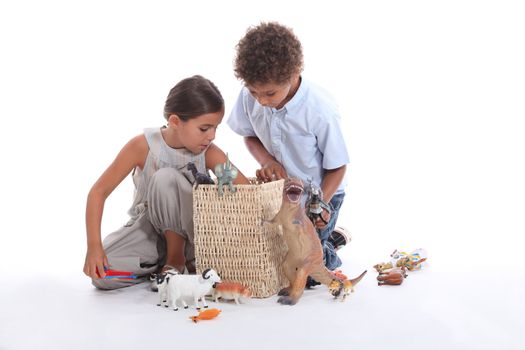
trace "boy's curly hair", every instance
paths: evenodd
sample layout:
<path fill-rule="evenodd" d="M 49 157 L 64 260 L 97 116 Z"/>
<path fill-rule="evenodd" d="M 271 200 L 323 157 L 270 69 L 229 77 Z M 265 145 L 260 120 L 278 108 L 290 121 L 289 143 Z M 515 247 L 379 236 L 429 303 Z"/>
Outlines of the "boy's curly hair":
<path fill-rule="evenodd" d="M 236 47 L 237 53 L 235 60 L 234 67 L 235 76 L 248 84 L 261 84 L 272 83 L 281 84 L 289 80 L 293 74 L 300 73 L 303 69 L 303 60 L 302 45 L 291 29 L 279 24 L 275 22 L 268 22 L 248 29 L 245 36 L 240 40 Z"/>

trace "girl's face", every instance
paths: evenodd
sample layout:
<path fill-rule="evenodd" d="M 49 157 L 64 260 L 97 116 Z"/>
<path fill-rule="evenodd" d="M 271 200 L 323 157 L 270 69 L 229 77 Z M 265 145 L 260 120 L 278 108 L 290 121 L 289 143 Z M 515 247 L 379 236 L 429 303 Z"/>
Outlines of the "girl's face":
<path fill-rule="evenodd" d="M 168 120 L 169 129 L 173 130 L 174 137 L 169 137 L 168 145 L 175 148 L 185 148 L 195 154 L 198 154 L 206 150 L 215 138 L 216 130 L 223 118 L 224 114 L 224 110 L 214 113 L 204 114 L 186 121 L 183 121 L 175 115 L 171 115 Z"/>
<path fill-rule="evenodd" d="M 289 81 L 282 84 L 269 83 L 263 84 L 246 84 L 247 88 L 254 98 L 263 106 L 272 108 L 281 109 L 294 95 L 298 88 L 300 83 L 299 77 L 298 75 L 292 77 Z"/>

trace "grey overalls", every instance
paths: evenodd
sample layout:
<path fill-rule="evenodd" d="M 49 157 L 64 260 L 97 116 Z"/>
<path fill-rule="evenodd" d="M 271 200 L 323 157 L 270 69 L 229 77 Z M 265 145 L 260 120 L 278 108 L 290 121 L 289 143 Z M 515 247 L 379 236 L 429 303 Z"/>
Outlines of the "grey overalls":
<path fill-rule="evenodd" d="M 182 169 L 189 161 L 193 162 L 201 173 L 206 173 L 204 152 L 196 155 L 185 149 L 173 149 L 166 144 L 158 127 L 144 130 L 149 149 L 143 170 L 135 168 L 133 174 L 133 179 L 135 186 L 135 192 L 133 204 L 128 213 L 131 217 L 128 223 L 117 231 L 110 234 L 103 240 L 103 246 L 111 269 L 129 271 L 141 277 L 135 280 L 118 280 L 94 279 L 93 284 L 97 287 L 103 289 L 114 289 L 129 286 L 143 281 L 150 273 L 155 271 L 164 264 L 166 257 L 165 239 L 163 233 L 167 230 L 173 231 L 186 238 L 185 255 L 187 262 L 194 262 L 194 245 L 192 186 L 188 179 L 194 180 L 186 169 Z"/>

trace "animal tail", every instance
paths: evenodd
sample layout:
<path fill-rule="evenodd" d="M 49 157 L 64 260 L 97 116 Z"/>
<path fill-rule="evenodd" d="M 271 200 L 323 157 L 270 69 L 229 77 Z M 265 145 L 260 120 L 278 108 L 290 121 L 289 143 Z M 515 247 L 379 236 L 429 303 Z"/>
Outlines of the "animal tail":
<path fill-rule="evenodd" d="M 353 287 L 354 286 L 364 277 L 364 276 L 367 272 L 367 270 L 366 270 L 357 277 L 351 280 L 350 281 Z"/>

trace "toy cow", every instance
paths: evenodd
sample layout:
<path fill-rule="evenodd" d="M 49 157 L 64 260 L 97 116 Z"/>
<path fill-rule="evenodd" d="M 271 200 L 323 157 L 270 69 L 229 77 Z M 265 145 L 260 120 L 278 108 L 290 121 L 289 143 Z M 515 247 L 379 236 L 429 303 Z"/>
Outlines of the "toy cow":
<path fill-rule="evenodd" d="M 155 277 L 157 284 L 157 289 L 159 296 L 159 301 L 157 306 L 165 305 L 163 306 L 168 307 L 167 300 L 168 302 L 169 294 L 168 283 L 171 276 L 177 275 L 180 273 L 175 269 L 170 269 L 162 273 L 158 273 Z"/>

